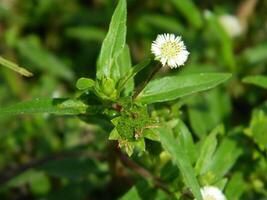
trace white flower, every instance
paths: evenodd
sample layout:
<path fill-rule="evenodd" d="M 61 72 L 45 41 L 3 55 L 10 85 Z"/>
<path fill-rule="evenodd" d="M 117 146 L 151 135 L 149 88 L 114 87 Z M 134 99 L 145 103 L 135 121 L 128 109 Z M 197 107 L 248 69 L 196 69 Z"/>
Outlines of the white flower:
<path fill-rule="evenodd" d="M 176 68 L 182 66 L 186 61 L 188 57 L 189 53 L 186 49 L 185 45 L 180 36 L 177 36 L 177 37 L 173 34 L 162 34 L 158 35 L 155 41 L 153 41 L 151 48 L 152 53 L 155 55 L 155 59 L 160 61 L 164 67 L 166 64 L 171 68 Z"/>
<path fill-rule="evenodd" d="M 233 38 L 238 36 L 242 34 L 243 30 L 244 30 L 241 24 L 241 23 L 237 17 L 233 15 L 226 14 L 219 17 L 219 21 L 222 26 L 228 35 Z"/>
<path fill-rule="evenodd" d="M 203 199 L 204 200 L 227 200 L 226 198 L 220 189 L 216 187 L 212 186 L 206 186 L 202 188 L 201 187 L 201 192 Z"/>

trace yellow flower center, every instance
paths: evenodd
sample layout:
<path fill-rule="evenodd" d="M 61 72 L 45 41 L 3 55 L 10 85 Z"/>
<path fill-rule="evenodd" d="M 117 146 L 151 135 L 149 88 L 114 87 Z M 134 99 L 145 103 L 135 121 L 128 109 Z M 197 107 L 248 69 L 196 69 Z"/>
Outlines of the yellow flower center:
<path fill-rule="evenodd" d="M 177 56 L 181 49 L 181 45 L 179 45 L 179 43 L 172 41 L 168 41 L 162 45 L 161 49 L 161 53 L 164 57 L 168 59 L 175 58 Z"/>

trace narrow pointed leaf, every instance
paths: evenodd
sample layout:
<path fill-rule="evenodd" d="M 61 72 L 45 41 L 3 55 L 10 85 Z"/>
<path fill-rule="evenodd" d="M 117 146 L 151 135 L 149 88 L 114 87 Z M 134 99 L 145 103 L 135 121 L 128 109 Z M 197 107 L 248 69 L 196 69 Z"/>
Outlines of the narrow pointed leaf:
<path fill-rule="evenodd" d="M 242 81 L 245 83 L 251 84 L 267 89 L 267 76 L 257 75 L 253 76 L 249 76 L 245 77 Z"/>
<path fill-rule="evenodd" d="M 29 77 L 33 76 L 33 74 L 26 69 L 18 66 L 18 65 L 12 62 L 1 57 L 0 58 L 0 65 L 1 65 L 10 69 L 24 76 Z"/>
<path fill-rule="evenodd" d="M 217 140 L 216 135 L 217 137 L 218 132 L 214 131 L 203 140 L 202 143 L 198 159 L 196 163 L 195 169 L 197 173 L 198 174 L 202 174 L 206 172 L 207 171 L 211 161 L 212 161 L 212 157 L 214 153 L 216 150 L 217 144 Z"/>
<path fill-rule="evenodd" d="M 100 55 L 97 64 L 97 77 L 98 79 L 102 79 L 104 77 L 112 78 L 116 80 L 120 77 L 120 71 L 115 63 L 115 61 L 118 56 L 122 51 L 124 49 L 126 37 L 126 0 L 120 0 L 116 8 L 112 17 L 110 25 L 109 30 L 104 40 L 102 45 Z"/>
<path fill-rule="evenodd" d="M 156 132 L 159 137 L 163 147 L 171 156 L 173 160 L 173 161 L 178 167 L 183 177 L 186 184 L 191 190 L 193 194 L 197 200 L 202 200 L 202 197 L 200 191 L 200 187 L 195 174 L 194 170 L 192 166 L 189 158 L 186 152 L 183 148 L 183 145 L 180 143 L 174 138 L 169 130 L 165 128 L 157 128 L 159 129 L 154 129 L 152 130 Z"/>
<path fill-rule="evenodd" d="M 237 142 L 233 140 L 228 139 L 224 139 L 215 153 L 210 164 L 209 169 L 210 170 L 209 174 L 212 174 L 214 178 L 214 181 L 216 181 L 223 177 L 233 166 L 238 158 L 242 153 L 242 149 L 237 146 Z"/>
<path fill-rule="evenodd" d="M 23 102 L 13 105 L 9 106 L 5 108 L 0 108 L 0 117 L 3 117 L 13 115 L 31 114 L 40 113 L 46 113 L 62 115 L 76 115 L 86 113 L 86 109 L 89 107 L 80 101 L 68 99 L 34 99 L 36 100 L 32 100 Z"/>
<path fill-rule="evenodd" d="M 122 79 L 120 80 L 118 88 L 119 92 L 125 85 L 129 84 L 129 82 L 133 81 L 133 79 L 138 72 L 139 72 L 147 66 L 148 66 L 151 61 L 151 58 L 148 58 L 144 60 L 131 68 L 130 69 Z"/>
<path fill-rule="evenodd" d="M 193 2 L 192 0 L 171 0 L 171 1 L 176 9 L 191 23 L 194 27 L 199 28 L 203 25 L 203 21 L 200 12 Z"/>
<path fill-rule="evenodd" d="M 196 159 L 197 155 L 196 147 L 195 147 L 192 135 L 191 133 L 182 120 L 179 119 L 178 122 L 177 126 L 175 127 L 174 131 L 177 132 L 178 138 L 180 142 L 183 149 L 184 149 L 191 161 L 191 163 L 194 163 Z"/>
<path fill-rule="evenodd" d="M 120 77 L 124 77 L 128 75 L 128 72 L 132 70 L 132 65 L 130 53 L 130 49 L 129 49 L 128 45 L 125 45 L 125 47 L 121 53 L 116 60 L 116 64 L 117 66 L 120 70 Z M 129 94 L 133 91 L 134 87 L 134 81 L 133 77 L 128 79 L 127 79 L 126 83 L 125 81 L 124 94 L 125 96 L 129 96 Z M 121 82 L 120 80 L 119 84 L 118 88 L 119 88 Z M 117 90 L 121 91 L 120 90 L 120 89 Z"/>
<path fill-rule="evenodd" d="M 157 102 L 161 102 L 173 100 L 188 95 L 198 92 L 210 89 L 225 81 L 231 77 L 231 74 L 227 73 L 200 73 L 202 74 L 197 74 L 178 76 L 172 76 L 160 78 L 152 81 L 148 84 L 136 99 L 137 101 L 148 104 Z"/>
<path fill-rule="evenodd" d="M 227 185 L 225 193 L 229 200 L 231 198 L 233 200 L 239 200 L 243 192 L 244 193 L 245 191 L 247 186 L 245 181 L 241 172 L 236 172 L 231 178 L 231 179 Z"/>

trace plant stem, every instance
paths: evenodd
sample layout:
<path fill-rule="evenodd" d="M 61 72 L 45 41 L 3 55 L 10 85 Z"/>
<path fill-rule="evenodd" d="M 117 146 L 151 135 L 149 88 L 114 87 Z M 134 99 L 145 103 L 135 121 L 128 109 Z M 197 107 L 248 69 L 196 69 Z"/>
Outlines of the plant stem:
<path fill-rule="evenodd" d="M 149 179 L 153 181 L 156 187 L 160 188 L 161 189 L 167 193 L 167 194 L 171 195 L 171 193 L 167 186 L 158 178 L 156 177 L 147 170 L 133 161 L 129 159 L 129 157 L 122 153 L 119 147 L 117 145 L 116 150 L 116 152 L 122 164 L 129 168 L 138 174 L 146 179 Z"/>
<path fill-rule="evenodd" d="M 142 85 L 137 87 L 137 89 L 134 94 L 133 97 L 133 99 L 137 99 L 135 98 L 142 92 L 145 87 L 153 78 L 161 68 L 161 64 L 159 63 L 158 63 L 151 73 L 150 73 L 148 77 Z"/>

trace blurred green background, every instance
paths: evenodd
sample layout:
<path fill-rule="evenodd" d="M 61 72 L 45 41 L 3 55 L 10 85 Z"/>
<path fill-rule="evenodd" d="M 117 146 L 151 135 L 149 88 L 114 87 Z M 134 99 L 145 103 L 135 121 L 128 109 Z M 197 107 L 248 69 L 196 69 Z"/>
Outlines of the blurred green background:
<path fill-rule="evenodd" d="M 182 37 L 190 54 L 189 60 L 184 67 L 167 73 L 224 72 L 233 72 L 233 78 L 220 88 L 194 96 L 182 110 L 184 119 L 196 138 L 203 138 L 218 124 L 223 123 L 231 137 L 235 137 L 242 152 L 231 173 L 240 178 L 240 199 L 252 200 L 267 199 L 267 164 L 266 160 L 267 128 L 267 108 L 265 102 L 267 95 L 266 90 L 241 82 L 244 77 L 252 75 L 267 75 L 267 1 L 255 0 L 197 0 L 193 1 L 183 0 L 128 0 L 127 42 L 130 47 L 133 65 L 150 54 L 151 43 L 159 33 L 173 33 Z M 128 173 L 114 157 L 109 149 L 108 133 L 103 127 L 83 122 L 77 118 L 45 115 L 36 115 L 0 118 L 0 200 L 29 199 L 116 199 L 128 190 L 133 182 L 142 179 L 137 176 L 129 177 Z M 76 97 L 75 82 L 80 76 L 95 78 L 96 61 L 117 1 L 108 0 L 0 0 L 0 55 L 26 68 L 35 74 L 32 78 L 25 78 L 0 66 L 0 107 L 25 100 L 46 97 Z M 149 73 L 149 68 L 134 81 L 138 82 Z"/>

